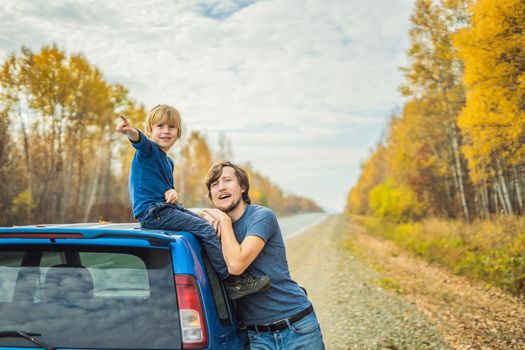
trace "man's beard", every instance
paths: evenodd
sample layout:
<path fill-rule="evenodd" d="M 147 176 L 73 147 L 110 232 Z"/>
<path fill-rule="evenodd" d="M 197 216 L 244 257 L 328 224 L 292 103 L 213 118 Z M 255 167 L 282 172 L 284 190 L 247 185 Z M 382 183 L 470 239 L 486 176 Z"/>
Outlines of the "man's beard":
<path fill-rule="evenodd" d="M 232 211 L 238 207 L 241 202 L 242 199 L 240 197 L 238 200 L 232 203 L 225 208 L 218 208 L 222 211 L 226 213 L 228 213 Z"/>

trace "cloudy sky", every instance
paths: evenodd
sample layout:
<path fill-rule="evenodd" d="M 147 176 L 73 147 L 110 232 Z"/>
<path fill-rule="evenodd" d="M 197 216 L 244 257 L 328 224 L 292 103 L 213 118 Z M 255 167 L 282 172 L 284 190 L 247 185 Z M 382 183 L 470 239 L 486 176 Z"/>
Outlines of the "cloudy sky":
<path fill-rule="evenodd" d="M 36 51 L 54 42 L 69 53 L 81 52 L 100 69 L 109 82 L 125 84 L 135 99 L 149 108 L 159 103 L 170 104 L 180 109 L 186 128 L 204 132 L 215 149 L 219 133 L 223 133 L 231 140 L 235 162 L 251 162 L 254 168 L 267 176 L 286 192 L 309 197 L 329 211 L 342 211 L 349 188 L 357 181 L 360 165 L 380 136 L 391 113 L 400 109 L 402 101 L 397 89 L 403 79 L 398 67 L 405 65 L 408 45 L 408 21 L 414 0 L 175 0 L 109 0 L 70 1 L 64 0 L 3 0 L 0 4 L 0 60 L 25 45 Z"/>

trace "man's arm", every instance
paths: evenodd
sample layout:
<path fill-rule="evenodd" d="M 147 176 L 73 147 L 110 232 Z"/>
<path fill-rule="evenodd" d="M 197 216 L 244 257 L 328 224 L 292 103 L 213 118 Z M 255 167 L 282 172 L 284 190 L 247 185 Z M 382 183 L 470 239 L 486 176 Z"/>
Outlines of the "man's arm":
<path fill-rule="evenodd" d="M 265 245 L 265 241 L 260 237 L 252 235 L 247 235 L 240 245 L 235 236 L 231 220 L 227 214 L 217 209 L 205 209 L 198 214 L 208 221 L 212 226 L 217 227 L 221 237 L 222 250 L 225 261 L 228 268 L 228 272 L 233 275 L 239 275 L 244 272 L 260 253 Z"/>

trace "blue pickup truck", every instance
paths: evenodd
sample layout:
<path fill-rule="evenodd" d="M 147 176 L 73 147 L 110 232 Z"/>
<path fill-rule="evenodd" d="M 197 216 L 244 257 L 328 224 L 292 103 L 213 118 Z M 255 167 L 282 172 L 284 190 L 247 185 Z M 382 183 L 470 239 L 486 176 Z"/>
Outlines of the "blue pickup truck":
<path fill-rule="evenodd" d="M 189 233 L 141 229 L 135 224 L 82 224 L 24 226 L 0 229 L 0 349 L 42 348 L 53 349 L 244 349 L 247 336 L 239 329 L 232 306 L 226 297 L 224 289 L 196 238 Z"/>

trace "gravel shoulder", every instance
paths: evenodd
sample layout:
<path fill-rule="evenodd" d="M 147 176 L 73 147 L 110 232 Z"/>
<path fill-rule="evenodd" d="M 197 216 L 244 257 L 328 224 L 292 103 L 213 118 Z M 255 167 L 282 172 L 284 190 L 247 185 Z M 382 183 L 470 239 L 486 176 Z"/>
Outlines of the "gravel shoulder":
<path fill-rule="evenodd" d="M 454 275 L 450 271 L 430 264 L 399 249 L 392 243 L 369 236 L 364 228 L 349 222 L 341 216 L 332 215 L 319 224 L 306 230 L 302 234 L 286 239 L 287 255 L 293 278 L 307 289 L 320 321 L 327 349 L 377 350 L 381 349 L 402 350 L 447 349 L 514 350 L 525 349 L 525 304 L 498 289 Z"/>
<path fill-rule="evenodd" d="M 386 276 L 397 283 L 397 291 L 426 315 L 450 344 L 457 349 L 470 349 L 521 350 L 525 349 L 525 300 L 520 300 L 499 289 L 478 281 L 474 281 L 453 274 L 447 269 L 433 265 L 401 250 L 391 242 L 378 239 L 366 234 L 366 230 L 356 224 L 349 224 L 350 239 L 345 242 L 351 251 Z"/>
<path fill-rule="evenodd" d="M 349 235 L 349 226 L 341 216 L 334 215 L 329 217 L 318 225 L 307 230 L 303 233 L 286 240 L 287 254 L 293 278 L 307 289 L 320 321 L 327 349 L 373 350 L 378 349 L 420 350 L 429 349 L 452 349 L 437 330 L 413 304 L 394 292 L 384 290 L 379 286 L 383 277 L 351 255 L 344 244 Z"/>

